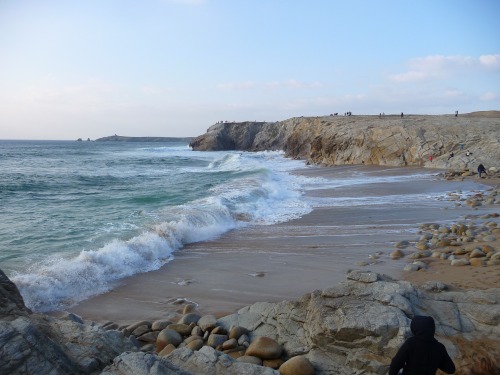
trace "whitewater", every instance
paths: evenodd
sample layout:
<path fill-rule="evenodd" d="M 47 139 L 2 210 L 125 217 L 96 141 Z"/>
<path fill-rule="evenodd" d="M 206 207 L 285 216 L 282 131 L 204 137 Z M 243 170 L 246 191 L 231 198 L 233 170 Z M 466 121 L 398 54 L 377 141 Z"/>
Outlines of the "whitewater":
<path fill-rule="evenodd" d="M 112 290 L 122 279 L 135 274 L 156 270 L 168 263 L 187 244 L 215 239 L 229 231 L 251 226 L 277 224 L 298 218 L 323 205 L 409 204 L 416 199 L 431 201 L 438 199 L 427 194 L 405 195 L 385 201 L 356 196 L 325 200 L 314 197 L 306 198 L 304 192 L 314 189 L 354 186 L 370 183 L 389 183 L 398 179 L 425 180 L 436 178 L 434 174 L 423 172 L 417 175 L 381 176 L 367 174 L 351 175 L 334 181 L 293 173 L 298 169 L 308 168 L 303 161 L 287 159 L 281 152 L 196 152 L 183 143 L 74 142 L 68 141 L 0 141 L 0 266 L 18 287 L 27 305 L 34 310 L 43 312 L 63 309 L 96 295 Z"/>

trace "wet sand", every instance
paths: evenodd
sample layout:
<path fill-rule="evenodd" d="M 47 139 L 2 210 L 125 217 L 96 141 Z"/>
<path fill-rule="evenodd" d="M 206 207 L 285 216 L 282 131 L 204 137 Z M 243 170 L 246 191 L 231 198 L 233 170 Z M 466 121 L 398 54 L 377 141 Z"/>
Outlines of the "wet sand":
<path fill-rule="evenodd" d="M 100 322 L 111 321 L 126 323 L 138 320 L 168 318 L 180 312 L 185 304 L 191 302 L 197 304 L 198 311 L 205 314 L 211 313 L 221 316 L 256 302 L 275 302 L 287 299 L 297 299 L 305 293 L 335 285 L 344 280 L 348 269 L 364 269 L 387 274 L 397 279 L 405 277 L 402 270 L 408 259 L 391 260 L 389 255 L 398 240 L 416 240 L 419 223 L 428 222 L 452 222 L 472 212 L 470 207 L 455 207 L 451 201 L 419 198 L 412 203 L 371 205 L 321 206 L 299 219 L 269 226 L 255 226 L 229 232 L 214 241 L 191 244 L 176 252 L 174 259 L 159 270 L 134 276 L 122 281 L 110 292 L 90 299 L 69 310 L 83 317 Z M 466 191 L 481 188 L 475 180 L 457 181 L 428 180 L 415 182 L 411 178 L 401 182 L 376 184 L 307 190 L 307 199 L 338 199 L 344 197 L 357 197 L 376 200 L 397 199 L 400 195 L 442 192 L 462 190 Z M 327 168 L 308 168 L 296 172 L 307 176 L 340 179 L 357 172 L 372 173 L 378 176 L 411 175 L 423 171 L 418 169 L 344 166 Z M 437 269 L 436 273 L 419 273 L 419 277 L 434 279 L 444 270 Z M 498 284 L 498 266 L 489 281 Z M 494 208 L 480 208 L 493 213 Z"/>

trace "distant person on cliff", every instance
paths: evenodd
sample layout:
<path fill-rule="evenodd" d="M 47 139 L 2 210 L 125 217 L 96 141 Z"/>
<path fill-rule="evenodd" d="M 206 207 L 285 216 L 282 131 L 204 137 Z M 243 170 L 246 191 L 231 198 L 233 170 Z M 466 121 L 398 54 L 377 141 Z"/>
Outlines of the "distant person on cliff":
<path fill-rule="evenodd" d="M 435 323 L 433 318 L 428 316 L 415 316 L 412 321 L 410 326 L 413 336 L 406 340 L 392 360 L 390 366 L 389 375 L 398 375 L 400 369 L 402 369 L 402 375 L 435 375 L 437 370 L 439 369 L 449 374 L 455 373 L 455 366 L 452 360 L 449 356 L 444 345 L 434 338 L 435 328 Z"/>
<path fill-rule="evenodd" d="M 432 164 L 433 159 L 433 155 L 430 155 L 429 158 L 429 159 Z"/>
<path fill-rule="evenodd" d="M 405 117 L 404 116 L 403 112 L 401 112 L 401 118 Z"/>
<path fill-rule="evenodd" d="M 481 178 L 482 178 L 482 174 L 483 172 L 486 176 L 487 174 L 486 170 L 483 164 L 482 163 L 480 164 L 479 165 L 477 169 L 478 173 L 478 177 Z"/>

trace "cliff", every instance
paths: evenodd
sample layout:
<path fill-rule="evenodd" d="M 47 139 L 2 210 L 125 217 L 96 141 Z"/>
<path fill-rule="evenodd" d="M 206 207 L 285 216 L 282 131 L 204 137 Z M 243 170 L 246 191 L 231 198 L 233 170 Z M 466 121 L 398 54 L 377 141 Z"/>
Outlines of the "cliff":
<path fill-rule="evenodd" d="M 237 150 L 246 151 L 283 150 L 288 157 L 304 159 L 313 164 L 330 166 L 334 165 L 355 164 L 398 166 L 421 166 L 433 168 L 477 168 L 478 163 L 482 163 L 487 167 L 500 167 L 500 111 L 488 111 L 458 115 L 430 115 L 380 116 L 334 116 L 293 118 L 273 123 L 259 122 L 221 123 L 211 126 L 206 133 L 194 139 L 189 145 L 195 150 Z"/>

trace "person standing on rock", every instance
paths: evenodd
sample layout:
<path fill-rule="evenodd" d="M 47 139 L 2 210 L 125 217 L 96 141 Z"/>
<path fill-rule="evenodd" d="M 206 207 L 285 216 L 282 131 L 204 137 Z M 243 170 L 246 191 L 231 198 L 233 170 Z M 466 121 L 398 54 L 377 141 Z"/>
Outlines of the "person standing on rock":
<path fill-rule="evenodd" d="M 452 360 L 449 356 L 444 345 L 434 338 L 435 328 L 435 323 L 433 318 L 428 316 L 415 316 L 410 325 L 413 336 L 406 340 L 392 360 L 390 366 L 389 375 L 398 375 L 400 368 L 403 375 L 435 375 L 437 370 L 439 369 L 449 374 L 455 373 L 455 366 Z"/>
<path fill-rule="evenodd" d="M 483 172 L 486 176 L 487 174 L 486 170 L 483 164 L 482 163 L 480 164 L 479 165 L 477 169 L 478 173 L 478 178 L 482 178 L 482 174 Z"/>

